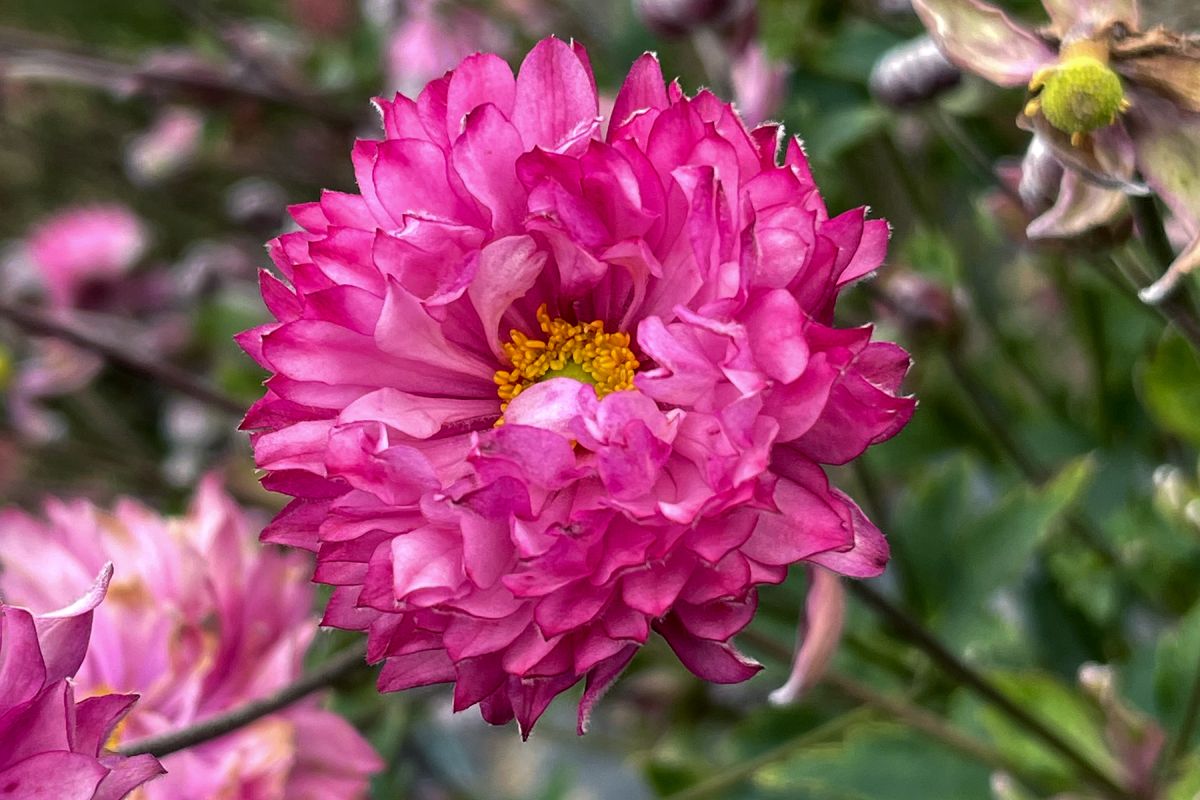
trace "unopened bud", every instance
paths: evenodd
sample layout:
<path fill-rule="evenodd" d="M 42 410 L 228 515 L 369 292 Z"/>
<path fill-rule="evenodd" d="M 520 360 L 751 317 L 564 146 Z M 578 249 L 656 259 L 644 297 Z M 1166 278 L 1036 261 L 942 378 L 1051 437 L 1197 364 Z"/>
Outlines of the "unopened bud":
<path fill-rule="evenodd" d="M 961 321 L 956 303 L 950 291 L 928 277 L 916 272 L 905 270 L 892 272 L 884 283 L 882 290 L 886 310 L 894 315 L 911 337 L 922 339 L 938 339 L 953 341 L 961 332 Z"/>
<path fill-rule="evenodd" d="M 895 46 L 884 53 L 874 66 L 869 81 L 870 91 L 879 103 L 894 109 L 906 109 L 929 101 L 958 85 L 961 79 L 961 72 L 942 53 L 930 37 L 922 36 Z"/>
<path fill-rule="evenodd" d="M 1156 468 L 1153 474 L 1153 480 L 1155 488 L 1155 499 L 1165 511 L 1176 513 L 1183 509 L 1189 503 L 1194 493 L 1190 491 L 1185 477 L 1182 470 L 1172 465 L 1163 464 Z"/>
<path fill-rule="evenodd" d="M 1089 662 L 1080 667 L 1078 673 L 1078 681 L 1082 689 L 1100 703 L 1106 705 L 1114 698 L 1114 691 L 1115 679 L 1113 671 L 1110 666 Z"/>
<path fill-rule="evenodd" d="M 751 0 L 634 0 L 635 12 L 649 29 L 662 36 L 682 36 L 702 27 L 719 27 L 733 23 L 753 11 L 755 3 Z"/>

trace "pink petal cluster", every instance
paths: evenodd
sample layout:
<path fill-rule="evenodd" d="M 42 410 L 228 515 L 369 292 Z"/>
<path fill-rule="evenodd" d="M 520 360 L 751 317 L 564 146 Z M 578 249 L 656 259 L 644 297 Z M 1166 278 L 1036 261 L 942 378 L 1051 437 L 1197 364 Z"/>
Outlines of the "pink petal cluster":
<path fill-rule="evenodd" d="M 124 274 L 139 260 L 148 243 L 148 232 L 139 218 L 127 207 L 116 204 L 70 207 L 43 221 L 30 234 L 27 244 L 31 258 L 40 270 L 51 303 L 58 307 L 73 307 L 84 290 L 93 281 L 111 280 Z"/>
<path fill-rule="evenodd" d="M 136 690 L 142 697 L 117 734 L 120 743 L 175 730 L 262 697 L 297 679 L 315 626 L 311 617 L 312 589 L 305 580 L 307 558 L 264 549 L 254 541 L 257 528 L 211 477 L 204 480 L 186 517 L 165 518 L 130 500 L 120 500 L 110 514 L 85 501 L 47 501 L 44 521 L 17 510 L 0 511 L 0 595 L 36 608 L 54 606 L 73 594 L 99 564 L 112 560 L 118 568 L 106 603 L 95 612 L 92 646 L 77 673 L 75 687 L 81 693 Z M 364 796 L 369 775 L 382 767 L 376 754 L 345 720 L 311 700 L 265 718 L 239 731 L 163 758 L 168 774 L 143 790 L 143 800 L 194 798 L 339 800 Z"/>
<path fill-rule="evenodd" d="M 755 612 L 756 585 L 783 581 L 789 565 L 805 560 L 849 576 L 876 576 L 888 561 L 887 541 L 848 497 L 830 486 L 821 464 L 843 464 L 904 427 L 915 401 L 897 394 L 910 360 L 898 346 L 871 341 L 871 328 L 838 329 L 831 322 L 839 289 L 879 267 L 889 230 L 859 209 L 829 218 L 798 141 L 789 141 L 778 164 L 779 126 L 748 130 L 732 108 L 707 92 L 688 98 L 648 53 L 633 64 L 605 128 L 585 50 L 552 38 L 535 46 L 516 75 L 495 55 L 475 54 L 413 98 L 379 101 L 385 137 L 357 142 L 352 155 L 361 194 L 327 193 L 291 211 L 302 229 L 271 242 L 270 254 L 286 281 L 262 273 L 263 298 L 277 321 L 241 335 L 242 346 L 274 375 L 246 419 L 266 487 L 296 498 L 264 532 L 264 538 L 317 552 L 316 580 L 335 586 L 324 623 L 368 632 L 369 659 L 385 661 L 378 684 L 384 692 L 453 680 L 456 710 L 479 704 L 485 720 L 501 724 L 515 717 L 526 734 L 554 696 L 585 679 L 579 729 L 596 701 L 655 629 L 697 676 L 717 682 L 741 681 L 759 669 L 729 643 Z M 511 328 L 538 339 L 537 309 L 545 304 L 551 316 L 630 333 L 640 366 L 634 388 L 598 398 L 591 384 L 560 376 L 526 387 L 502 414 L 492 374 L 508 367 L 501 345 Z"/>
<path fill-rule="evenodd" d="M 111 564 L 105 564 L 87 594 L 59 610 L 36 617 L 24 608 L 0 604 L 0 798 L 19 800 L 117 800 L 164 771 L 155 758 L 148 755 L 126 758 L 109 752 L 105 746 L 111 734 L 137 699 L 137 695 L 103 693 L 76 701 L 72 678 L 87 652 L 94 611 L 103 598 L 113 571 Z"/>

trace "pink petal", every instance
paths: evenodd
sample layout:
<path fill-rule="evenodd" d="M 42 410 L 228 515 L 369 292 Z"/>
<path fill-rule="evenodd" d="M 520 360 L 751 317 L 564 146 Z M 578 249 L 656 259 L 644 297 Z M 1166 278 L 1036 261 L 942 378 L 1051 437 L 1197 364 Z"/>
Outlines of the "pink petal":
<path fill-rule="evenodd" d="M 92 800 L 97 787 L 108 772 L 95 758 L 72 752 L 47 752 L 36 755 L 12 765 L 0 772 L 0 797 L 12 800 Z"/>
<path fill-rule="evenodd" d="M 520 132 L 526 148 L 541 147 L 548 150 L 555 150 L 582 127 L 593 122 L 598 115 L 598 102 L 590 73 L 569 45 L 551 36 L 539 42 L 524 60 L 518 74 L 512 121 Z"/>
<path fill-rule="evenodd" d="M 805 612 L 799 624 L 798 644 L 789 678 L 785 685 L 771 693 L 770 702 L 779 705 L 795 702 L 805 690 L 819 681 L 827 668 L 839 644 L 845 617 L 845 590 L 838 575 L 818 567 L 809 569 L 810 582 L 806 602 Z"/>
<path fill-rule="evenodd" d="M 667 641 L 685 667 L 702 679 L 721 684 L 737 683 L 749 679 L 762 669 L 761 665 L 738 652 L 731 644 L 696 638 L 689 633 L 675 616 L 671 615 L 653 625 Z"/>

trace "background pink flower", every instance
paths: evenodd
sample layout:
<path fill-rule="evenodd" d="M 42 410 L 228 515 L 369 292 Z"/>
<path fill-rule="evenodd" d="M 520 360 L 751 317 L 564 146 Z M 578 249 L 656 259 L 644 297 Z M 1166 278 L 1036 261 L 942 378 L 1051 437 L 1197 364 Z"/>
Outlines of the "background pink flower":
<path fill-rule="evenodd" d="M 274 375 L 246 420 L 267 487 L 297 497 L 264 533 L 265 539 L 317 551 L 316 580 L 335 586 L 324 623 L 369 632 L 369 659 L 386 661 L 378 683 L 384 692 L 453 680 L 455 710 L 478 704 L 490 723 L 516 719 L 526 734 L 554 696 L 585 679 L 579 730 L 599 697 L 655 629 L 697 676 L 724 684 L 747 679 L 759 669 L 729 643 L 754 615 L 757 585 L 782 581 L 789 565 L 805 560 L 856 578 L 877 575 L 888 560 L 887 542 L 850 499 L 830 485 L 820 465 L 845 463 L 904 427 L 915 403 L 897 394 L 909 357 L 893 344 L 871 342 L 871 330 L 832 327 L 833 306 L 840 288 L 880 266 L 889 230 L 859 209 L 829 218 L 797 141 L 788 142 L 778 164 L 781 130 L 772 124 L 749 131 L 731 107 L 705 91 L 693 98 L 665 82 L 652 54 L 638 59 L 621 89 L 603 138 L 592 72 L 583 48 L 547 38 L 528 55 L 516 77 L 498 56 L 475 54 L 413 98 L 379 101 L 385 138 L 357 142 L 352 155 L 361 195 L 329 193 L 292 211 L 302 230 L 273 240 L 269 250 L 285 280 L 263 273 L 263 297 L 277 321 L 241 335 L 241 344 Z"/>
<path fill-rule="evenodd" d="M 117 278 L 134 266 L 148 245 L 148 233 L 139 218 L 125 206 L 114 204 L 75 207 L 58 212 L 38 225 L 28 237 L 29 253 L 39 270 L 52 305 L 67 308 L 76 304 L 89 283 Z"/>
<path fill-rule="evenodd" d="M 85 501 L 47 501 L 44 521 L 13 509 L 0 513 L 0 594 L 35 608 L 52 608 L 73 595 L 100 563 L 110 560 L 118 566 L 107 603 L 96 612 L 92 647 L 75 677 L 77 692 L 87 695 L 136 690 L 143 698 L 117 734 L 122 743 L 180 728 L 268 694 L 296 678 L 315 629 L 310 613 L 312 598 L 305 559 L 263 549 L 255 543 L 253 523 L 210 477 L 203 482 L 186 517 L 165 519 L 133 501 L 121 500 L 110 514 Z M 145 790 L 147 800 L 188 797 L 269 798 L 342 798 L 364 796 L 368 776 L 382 766 L 373 750 L 342 718 L 308 701 L 215 740 L 163 758 L 168 774 Z"/>
<path fill-rule="evenodd" d="M 103 598 L 114 569 L 107 563 L 85 595 L 59 610 L 36 617 L 25 609 L 0 603 L 0 798 L 19 800 L 117 800 L 163 771 L 156 759 L 148 755 L 125 758 L 109 752 L 106 742 L 138 697 L 133 694 L 100 693 L 76 702 L 72 677 L 85 657 L 94 611 Z"/>

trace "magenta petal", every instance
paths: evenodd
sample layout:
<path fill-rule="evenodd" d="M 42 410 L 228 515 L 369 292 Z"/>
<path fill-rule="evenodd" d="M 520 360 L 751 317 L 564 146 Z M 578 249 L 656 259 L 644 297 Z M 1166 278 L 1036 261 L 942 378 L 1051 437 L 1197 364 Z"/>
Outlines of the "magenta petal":
<path fill-rule="evenodd" d="M 106 775 L 97 788 L 92 800 L 121 800 L 129 795 L 134 789 L 166 772 L 164 768 L 155 757 L 149 754 L 144 754 L 125 758 L 121 758 L 111 765 L 111 771 Z"/>
<path fill-rule="evenodd" d="M 740 653 L 730 644 L 697 638 L 688 632 L 675 616 L 671 615 L 656 623 L 654 627 L 666 640 L 685 667 L 702 679 L 721 684 L 737 683 L 749 679 L 762 669 L 761 665 Z"/>
<path fill-rule="evenodd" d="M 577 723 L 577 731 L 579 735 L 585 734 L 589 726 L 591 714 L 595 706 L 617 679 L 639 649 L 631 644 L 611 657 L 598 664 L 589 671 L 585 689 L 579 705 Z"/>
<path fill-rule="evenodd" d="M 976 0 L 913 0 L 913 7 L 948 58 L 959 66 L 1002 86 L 1024 86 L 1038 69 L 1055 61 L 1055 53 L 1029 30 L 1017 26 L 998 8 Z"/>
<path fill-rule="evenodd" d="M 486 104 L 492 104 L 505 118 L 510 115 L 515 97 L 516 85 L 511 69 L 503 59 L 496 55 L 488 53 L 476 53 L 463 60 L 455 69 L 448 85 L 446 129 L 450 132 L 452 141 L 462 129 L 468 114 Z"/>
<path fill-rule="evenodd" d="M 538 147 L 553 151 L 585 126 L 594 123 L 598 113 L 598 102 L 590 73 L 569 45 L 551 36 L 538 43 L 523 62 L 519 71 L 512 120 L 520 132 L 527 149 Z"/>
<path fill-rule="evenodd" d="M 445 651 L 435 650 L 388 658 L 380 672 L 378 679 L 378 687 L 381 692 L 401 691 L 410 688 L 451 681 L 455 676 L 453 665 Z"/>
<path fill-rule="evenodd" d="M 480 253 L 480 276 L 468 290 L 468 295 L 479 316 L 488 343 L 494 355 L 501 356 L 499 324 L 506 311 L 533 286 L 545 263 L 546 254 L 538 250 L 535 240 L 528 236 L 513 236 L 497 240 L 486 246 Z"/>
<path fill-rule="evenodd" d="M 517 159 L 524 151 L 519 132 L 509 120 L 490 102 L 471 112 L 465 120 L 463 134 L 454 142 L 451 158 L 453 166 L 468 191 L 483 205 L 490 210 L 492 228 L 495 233 L 503 235 L 517 232 L 526 215 L 527 205 L 527 192 L 517 178 L 516 167 Z M 479 274 L 485 278 L 490 273 L 483 268 Z"/>
<path fill-rule="evenodd" d="M 0 772 L 0 797 L 9 800 L 92 800 L 98 786 L 108 770 L 92 757 L 70 752 L 45 752 L 31 757 L 10 766 Z"/>
<path fill-rule="evenodd" d="M 97 756 L 117 725 L 137 700 L 139 696 L 132 694 L 109 694 L 87 698 L 76 703 L 75 751 Z"/>
<path fill-rule="evenodd" d="M 650 109 L 661 110 L 669 106 L 661 66 L 656 54 L 647 52 L 635 61 L 615 99 L 610 119 L 610 124 L 619 128 L 636 112 Z"/>
<path fill-rule="evenodd" d="M 40 692 L 45 684 L 45 666 L 39 646 L 35 624 L 32 615 L 23 609 L 0 605 L 0 708 L 11 708 L 27 702 Z"/>

